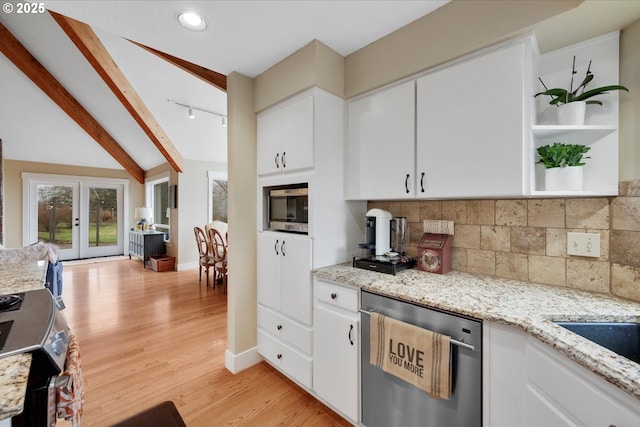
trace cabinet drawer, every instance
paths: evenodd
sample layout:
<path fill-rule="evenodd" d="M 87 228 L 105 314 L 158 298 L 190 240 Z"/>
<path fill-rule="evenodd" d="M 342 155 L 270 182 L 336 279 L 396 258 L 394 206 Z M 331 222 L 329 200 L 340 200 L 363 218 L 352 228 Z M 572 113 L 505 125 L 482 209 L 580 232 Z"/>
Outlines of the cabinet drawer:
<path fill-rule="evenodd" d="M 302 385 L 310 389 L 312 385 L 312 359 L 306 356 L 281 342 L 260 328 L 258 330 L 258 352 L 275 366 L 292 377 Z"/>
<path fill-rule="evenodd" d="M 356 289 L 333 284 L 318 279 L 314 279 L 314 298 L 319 301 L 354 312 L 358 312 L 358 299 L 359 291 Z"/>
<path fill-rule="evenodd" d="M 258 304 L 258 326 L 299 349 L 308 354 L 312 354 L 312 332 L 311 328 L 305 327 L 294 322 L 277 313 Z"/>

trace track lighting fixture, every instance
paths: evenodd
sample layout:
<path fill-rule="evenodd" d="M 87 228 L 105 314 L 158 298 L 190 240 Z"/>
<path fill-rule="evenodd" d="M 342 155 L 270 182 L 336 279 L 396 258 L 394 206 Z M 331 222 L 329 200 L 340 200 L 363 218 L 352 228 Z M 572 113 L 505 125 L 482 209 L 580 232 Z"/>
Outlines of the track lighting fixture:
<path fill-rule="evenodd" d="M 227 127 L 227 116 L 223 114 L 218 113 L 197 107 L 177 102 L 173 100 L 169 99 L 167 101 L 177 105 L 184 107 L 188 109 L 188 117 L 193 120 L 195 117 L 194 109 L 203 112 L 221 117 L 221 123 L 222 127 Z"/>

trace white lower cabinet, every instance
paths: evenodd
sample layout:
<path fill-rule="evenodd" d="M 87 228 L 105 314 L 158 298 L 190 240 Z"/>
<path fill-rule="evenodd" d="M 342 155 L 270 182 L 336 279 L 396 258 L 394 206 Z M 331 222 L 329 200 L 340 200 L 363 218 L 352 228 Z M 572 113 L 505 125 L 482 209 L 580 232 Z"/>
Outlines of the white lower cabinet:
<path fill-rule="evenodd" d="M 312 358 L 277 339 L 260 328 L 258 330 L 258 346 L 260 353 L 274 365 L 289 375 L 298 382 L 305 387 L 311 388 L 312 382 Z"/>
<path fill-rule="evenodd" d="M 270 362 L 303 386 L 311 389 L 312 381 L 312 352 L 311 277 L 312 241 L 308 237 L 284 233 L 263 232 L 258 234 L 258 290 L 258 352 Z"/>
<path fill-rule="evenodd" d="M 314 333 L 313 337 L 314 351 L 313 378 L 313 389 L 318 396 L 352 422 L 357 423 L 360 419 L 359 399 L 360 393 L 359 387 L 360 317 L 358 309 L 359 290 L 329 283 L 318 279 L 314 279 Z"/>
<path fill-rule="evenodd" d="M 485 322 L 483 331 L 485 352 L 484 379 L 485 425 L 494 427 L 543 426 L 602 426 L 631 427 L 640 425 L 640 402 L 546 345 L 516 328 Z"/>

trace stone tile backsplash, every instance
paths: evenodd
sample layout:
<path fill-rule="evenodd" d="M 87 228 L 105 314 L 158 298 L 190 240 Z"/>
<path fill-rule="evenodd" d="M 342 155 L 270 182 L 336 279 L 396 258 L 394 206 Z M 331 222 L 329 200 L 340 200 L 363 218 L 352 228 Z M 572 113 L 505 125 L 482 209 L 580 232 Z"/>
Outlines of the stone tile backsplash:
<path fill-rule="evenodd" d="M 381 208 L 389 211 L 394 216 L 406 216 L 409 232 L 407 250 L 410 256 L 416 256 L 418 243 L 423 232 L 422 221 L 426 219 L 454 220 L 455 232 L 453 243 L 453 269 L 470 273 L 488 275 L 612 294 L 640 302 L 640 180 L 620 183 L 619 197 L 550 199 L 410 201 L 369 201 L 369 208 Z M 567 231 L 584 231 L 601 234 L 601 253 L 599 258 L 568 256 L 566 249 Z"/>

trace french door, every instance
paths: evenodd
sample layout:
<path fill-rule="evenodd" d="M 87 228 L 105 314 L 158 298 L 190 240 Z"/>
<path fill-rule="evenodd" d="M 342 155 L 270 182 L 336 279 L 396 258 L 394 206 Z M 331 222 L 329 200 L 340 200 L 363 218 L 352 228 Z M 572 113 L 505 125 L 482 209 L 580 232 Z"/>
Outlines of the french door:
<path fill-rule="evenodd" d="M 25 202 L 25 229 L 23 235 L 26 239 L 25 245 L 40 241 L 53 243 L 60 248 L 59 254 L 61 260 L 79 259 L 124 254 L 124 194 L 127 186 L 119 180 L 114 180 L 77 177 L 45 177 L 34 174 L 23 174 L 23 186 L 26 193 Z M 29 175 L 26 180 L 24 175 Z"/>

